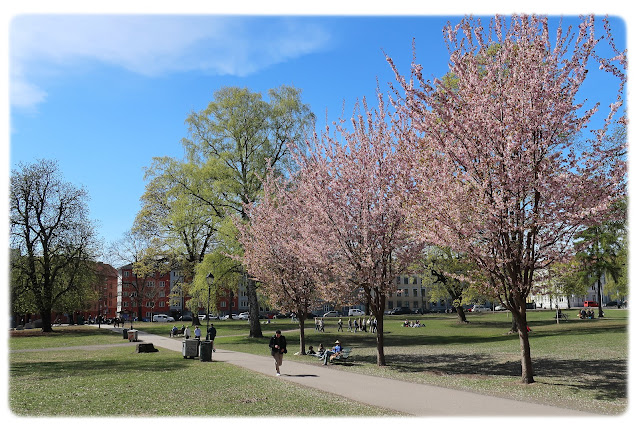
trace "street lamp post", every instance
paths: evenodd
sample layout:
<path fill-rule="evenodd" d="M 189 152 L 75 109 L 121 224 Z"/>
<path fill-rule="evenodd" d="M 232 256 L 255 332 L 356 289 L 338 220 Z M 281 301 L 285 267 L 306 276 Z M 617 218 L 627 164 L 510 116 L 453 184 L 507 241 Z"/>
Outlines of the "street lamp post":
<path fill-rule="evenodd" d="M 208 286 L 207 312 L 206 339 L 208 341 L 210 337 L 209 334 L 210 306 L 210 297 L 211 287 L 214 281 L 214 277 L 212 273 L 209 273 L 206 278 Z"/>

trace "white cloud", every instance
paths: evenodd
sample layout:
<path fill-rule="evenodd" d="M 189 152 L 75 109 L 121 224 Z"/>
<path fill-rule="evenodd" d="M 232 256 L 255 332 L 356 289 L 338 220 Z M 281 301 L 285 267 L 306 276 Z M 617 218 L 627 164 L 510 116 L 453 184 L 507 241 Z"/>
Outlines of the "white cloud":
<path fill-rule="evenodd" d="M 10 30 L 10 55 L 11 105 L 18 107 L 32 107 L 46 99 L 46 91 L 32 82 L 40 77 L 62 74 L 86 61 L 95 61 L 123 68 L 142 75 L 153 76 L 194 70 L 211 73 L 245 76 L 271 65 L 321 49 L 329 40 L 329 33 L 320 26 L 308 20 L 300 21 L 294 18 L 262 17 L 139 15 L 23 15 L 13 19 Z"/>

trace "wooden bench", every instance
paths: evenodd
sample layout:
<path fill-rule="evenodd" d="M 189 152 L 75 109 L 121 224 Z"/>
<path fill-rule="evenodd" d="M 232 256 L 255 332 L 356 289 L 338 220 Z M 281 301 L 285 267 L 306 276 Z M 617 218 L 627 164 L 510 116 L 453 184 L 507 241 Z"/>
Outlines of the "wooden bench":
<path fill-rule="evenodd" d="M 172 330 L 171 332 L 170 330 L 170 337 L 173 337 L 185 334 L 179 329 L 175 332 L 175 335 Z"/>
<path fill-rule="evenodd" d="M 558 319 L 562 320 L 568 321 L 568 318 L 566 314 L 562 313 L 561 313 L 557 316 L 556 314 L 554 317 L 554 319 L 560 318 Z"/>

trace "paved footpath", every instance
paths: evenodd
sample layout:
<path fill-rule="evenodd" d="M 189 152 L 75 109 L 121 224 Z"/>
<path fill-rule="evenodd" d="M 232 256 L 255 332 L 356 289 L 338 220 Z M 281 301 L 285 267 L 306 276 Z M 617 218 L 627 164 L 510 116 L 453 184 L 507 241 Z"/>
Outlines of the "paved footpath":
<path fill-rule="evenodd" d="M 488 396 L 480 394 L 409 382 L 354 373 L 318 364 L 317 366 L 293 361 L 293 355 L 286 355 L 281 369 L 281 379 L 322 390 L 370 405 L 386 408 L 417 416 L 584 416 L 593 416 L 593 414 L 579 411 Z M 269 356 L 262 356 L 217 349 L 213 356 L 213 362 L 226 362 L 270 376 L 275 376 L 274 360 Z M 182 353 L 182 339 L 159 336 L 139 331 L 138 336 L 139 341 Z M 122 333 L 122 328 L 112 328 L 114 332 Z"/>

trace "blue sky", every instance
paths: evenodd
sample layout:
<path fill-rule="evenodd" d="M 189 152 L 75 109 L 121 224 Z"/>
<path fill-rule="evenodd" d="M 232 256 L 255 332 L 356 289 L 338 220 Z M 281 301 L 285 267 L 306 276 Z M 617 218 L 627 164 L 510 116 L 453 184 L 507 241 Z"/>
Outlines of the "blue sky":
<path fill-rule="evenodd" d="M 286 84 L 302 89 L 302 98 L 316 114 L 320 126 L 339 117 L 344 103 L 348 117 L 357 98 L 374 96 L 377 80 L 384 91 L 394 78 L 382 52 L 389 54 L 404 74 L 408 75 L 412 55 L 411 40 L 416 39 L 417 59 L 424 67 L 425 76 L 440 76 L 447 71 L 447 53 L 441 31 L 447 20 L 458 21 L 463 13 L 448 16 L 294 16 L 160 15 L 17 15 L 9 23 L 10 168 L 42 158 L 57 159 L 65 179 L 88 190 L 91 197 L 89 207 L 101 237 L 107 242 L 119 239 L 131 226 L 140 205 L 139 198 L 144 191 L 143 168 L 150 165 L 154 156 L 182 157 L 181 138 L 186 136 L 185 119 L 190 112 L 205 109 L 215 90 L 228 85 L 245 87 L 266 94 L 267 89 Z M 589 98 L 606 97 L 613 101 L 615 88 L 596 81 L 587 88 Z M 620 46 L 625 46 L 625 22 L 621 19 L 612 19 Z"/>

